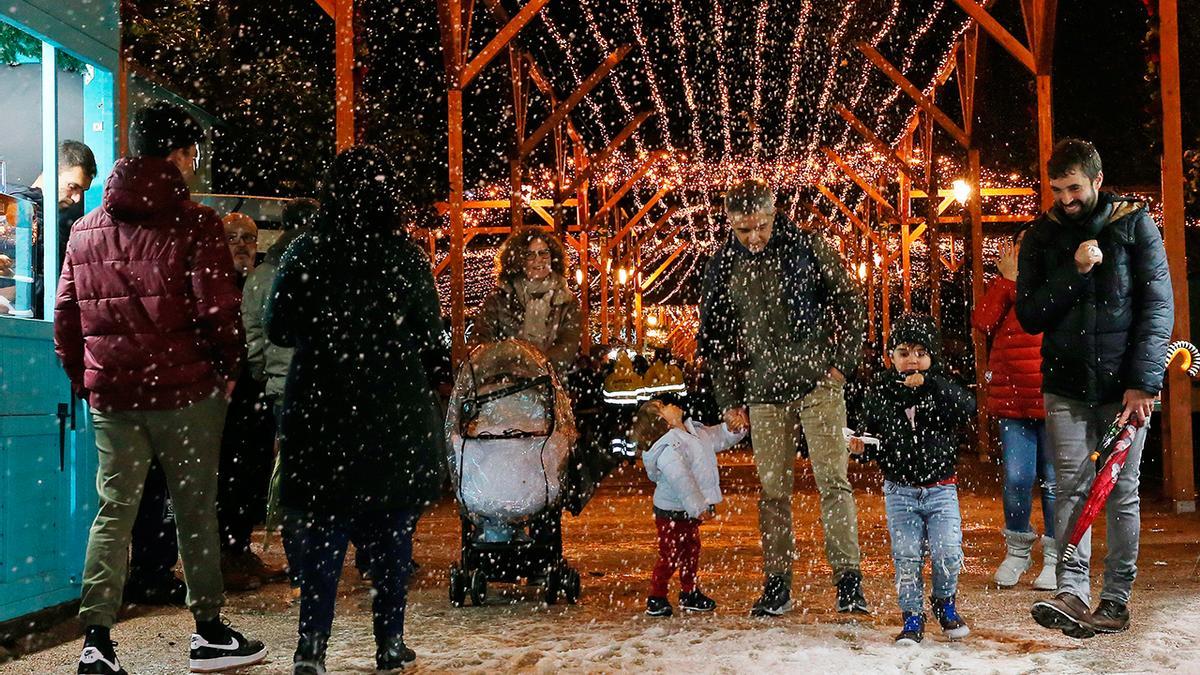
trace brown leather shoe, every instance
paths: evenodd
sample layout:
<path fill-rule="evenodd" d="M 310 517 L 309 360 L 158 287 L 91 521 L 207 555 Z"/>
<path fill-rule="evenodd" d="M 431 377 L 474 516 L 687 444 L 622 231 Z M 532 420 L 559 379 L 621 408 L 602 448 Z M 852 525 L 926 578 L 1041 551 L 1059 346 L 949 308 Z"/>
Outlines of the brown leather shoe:
<path fill-rule="evenodd" d="M 1044 627 L 1061 631 L 1068 636 L 1076 638 L 1091 638 L 1097 633 L 1091 625 L 1091 614 L 1087 605 L 1078 597 L 1068 592 L 1058 593 L 1055 598 L 1036 602 L 1031 609 L 1031 614 L 1035 621 Z"/>
<path fill-rule="evenodd" d="M 1090 624 L 1095 631 L 1101 633 L 1115 633 L 1124 631 L 1128 626 L 1130 616 L 1127 606 L 1115 601 L 1107 599 L 1102 599 L 1096 611 L 1092 613 Z"/>

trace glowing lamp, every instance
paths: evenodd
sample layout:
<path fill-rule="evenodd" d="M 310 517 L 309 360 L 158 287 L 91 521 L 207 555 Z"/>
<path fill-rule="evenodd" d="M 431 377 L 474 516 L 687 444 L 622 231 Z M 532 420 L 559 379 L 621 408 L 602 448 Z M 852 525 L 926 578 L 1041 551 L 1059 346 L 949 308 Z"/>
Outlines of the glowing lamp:
<path fill-rule="evenodd" d="M 967 182 L 961 179 L 955 179 L 952 184 L 952 192 L 955 200 L 961 205 L 965 205 L 969 199 L 972 193 L 972 188 Z"/>

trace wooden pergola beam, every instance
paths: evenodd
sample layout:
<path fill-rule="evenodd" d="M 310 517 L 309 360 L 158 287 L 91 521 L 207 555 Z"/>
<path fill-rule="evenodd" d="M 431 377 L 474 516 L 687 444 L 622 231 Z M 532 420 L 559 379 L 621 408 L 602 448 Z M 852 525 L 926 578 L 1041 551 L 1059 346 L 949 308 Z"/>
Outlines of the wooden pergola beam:
<path fill-rule="evenodd" d="M 668 223 L 670 219 L 679 209 L 679 205 L 671 205 L 665 213 L 649 228 L 638 236 L 633 247 L 640 249 L 649 239 L 652 236 Z M 669 240 L 682 229 L 684 223 L 680 223 L 671 232 L 664 236 L 664 240 Z"/>
<path fill-rule="evenodd" d="M 894 208 L 888 201 L 875 187 L 865 180 L 847 163 L 843 160 L 837 152 L 828 147 L 821 147 L 822 152 L 857 185 L 890 216 L 897 219 L 899 218 Z"/>
<path fill-rule="evenodd" d="M 864 41 L 859 41 L 854 44 L 864 56 L 887 76 L 923 110 L 927 113 L 961 145 L 965 148 L 970 146 L 970 141 L 965 131 L 955 123 L 937 106 L 906 78 L 901 72 L 876 50 L 870 45 Z"/>
<path fill-rule="evenodd" d="M 315 0 L 316 4 L 331 18 L 335 18 L 336 10 L 335 4 L 336 0 Z"/>
<path fill-rule="evenodd" d="M 492 39 L 464 67 L 459 75 L 459 88 L 466 88 L 470 83 L 492 59 L 496 57 L 504 48 L 540 11 L 550 0 L 530 0 L 515 16 L 510 19 Z"/>
<path fill-rule="evenodd" d="M 834 106 L 835 111 L 858 133 L 872 145 L 872 147 L 909 179 L 912 183 L 920 188 L 925 189 L 923 180 L 913 168 L 896 153 L 894 149 L 885 142 L 871 130 L 844 105 L 839 103 Z"/>
<path fill-rule="evenodd" d="M 1038 71 L 1033 54 L 999 23 L 991 15 L 986 9 L 973 0 L 955 0 L 953 1 L 995 40 L 1019 62 L 1027 68 L 1031 74 L 1036 74 Z"/>
<path fill-rule="evenodd" d="M 604 204 L 591 218 L 586 226 L 589 230 L 602 220 L 609 212 L 655 164 L 666 155 L 665 151 L 656 151 L 651 153 L 638 169 Z"/>
<path fill-rule="evenodd" d="M 327 11 L 332 7 L 335 22 L 335 145 L 337 150 L 341 151 L 355 144 L 355 94 L 354 71 L 355 60 L 353 19 L 354 15 L 354 0 L 327 0 L 322 6 Z"/>
<path fill-rule="evenodd" d="M 550 116 L 531 134 L 523 141 L 519 149 L 519 155 L 523 158 L 529 155 L 551 130 L 560 125 L 569 112 L 589 93 L 627 56 L 631 49 L 630 45 L 624 45 L 610 53 L 594 72 L 575 89 L 566 100 L 555 106 Z"/>
<path fill-rule="evenodd" d="M 511 205 L 510 199 L 497 199 L 495 200 L 473 200 L 463 201 L 463 210 L 498 209 L 509 209 Z M 554 200 L 546 199 L 533 199 L 526 202 L 532 207 L 553 207 L 555 204 Z M 439 215 L 444 215 L 450 210 L 450 204 L 446 202 L 434 202 L 434 208 Z M 568 199 L 557 204 L 567 207 L 573 207 L 578 205 L 575 199 Z"/>
<path fill-rule="evenodd" d="M 691 243 L 686 241 L 680 243 L 670 255 L 666 259 L 663 263 L 661 263 L 649 277 L 641 281 L 640 286 L 642 290 L 648 289 L 653 283 L 678 257 Z"/>
<path fill-rule="evenodd" d="M 591 180 L 596 171 L 600 170 L 612 155 L 647 119 L 656 113 L 651 110 L 638 113 L 607 145 L 601 152 L 589 159 L 586 169 L 576 176 L 571 185 L 565 192 L 571 192 L 577 190 L 583 183 Z"/>
<path fill-rule="evenodd" d="M 817 183 L 816 186 L 817 191 L 831 201 L 840 212 L 865 235 L 878 245 L 878 236 L 840 199 L 835 195 L 823 183 Z"/>
<path fill-rule="evenodd" d="M 1048 75 L 1051 71 L 1056 30 L 1055 30 L 1057 15 L 1057 0 L 1040 0 L 1038 4 L 1040 14 L 1038 18 L 1041 25 L 1036 44 L 1034 46 L 1036 53 L 1037 73 Z"/>
<path fill-rule="evenodd" d="M 649 200 L 645 204 L 606 244 L 610 251 L 626 236 L 630 233 L 635 226 L 647 215 L 651 208 L 667 195 L 672 189 L 663 187 Z"/>

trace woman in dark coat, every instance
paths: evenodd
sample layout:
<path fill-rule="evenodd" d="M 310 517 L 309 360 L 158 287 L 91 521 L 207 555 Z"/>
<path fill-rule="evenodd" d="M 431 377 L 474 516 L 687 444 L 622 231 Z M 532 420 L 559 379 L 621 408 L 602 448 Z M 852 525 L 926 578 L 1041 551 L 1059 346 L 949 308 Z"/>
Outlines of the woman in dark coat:
<path fill-rule="evenodd" d="M 284 391 L 280 434 L 281 502 L 285 515 L 285 535 L 298 539 L 301 594 L 299 634 L 293 673 L 321 673 L 333 617 L 336 590 L 349 538 L 367 550 L 376 592 L 373 615 L 379 669 L 396 669 L 416 658 L 402 638 L 413 530 L 422 508 L 436 498 L 440 482 L 437 441 L 442 432 L 432 383 L 448 378 L 449 359 L 442 340 L 438 301 L 427 257 L 405 234 L 406 209 L 396 198 L 397 180 L 388 157 L 372 147 L 356 147 L 341 153 L 335 161 L 315 231 L 293 241 L 282 259 L 265 321 L 271 342 L 296 349 Z"/>

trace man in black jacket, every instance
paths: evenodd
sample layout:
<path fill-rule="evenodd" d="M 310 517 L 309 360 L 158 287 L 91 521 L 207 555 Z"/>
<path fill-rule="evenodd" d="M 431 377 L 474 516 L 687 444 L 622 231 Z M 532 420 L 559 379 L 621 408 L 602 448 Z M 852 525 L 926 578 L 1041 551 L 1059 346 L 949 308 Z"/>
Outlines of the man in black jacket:
<path fill-rule="evenodd" d="M 1174 321 L 1172 291 L 1163 241 L 1144 204 L 1098 191 L 1103 181 L 1100 157 L 1090 142 L 1066 138 L 1057 144 L 1047 164 L 1056 204 L 1035 222 L 1024 239 L 1019 259 L 1016 310 L 1019 321 L 1027 332 L 1044 334 L 1042 347 L 1046 424 L 1057 476 L 1055 532 L 1069 533 L 1094 480 L 1096 472 L 1088 456 L 1109 424 L 1131 418 L 1144 421 L 1107 504 L 1107 552 L 1101 601 L 1094 613 L 1089 611 L 1090 532 L 1081 540 L 1076 557 L 1058 562 L 1056 598 L 1035 603 L 1031 613 L 1040 624 L 1079 638 L 1126 629 L 1129 618 L 1127 606 L 1136 572 L 1140 524 L 1138 488 L 1140 459 L 1153 402 L 1163 385 L 1166 350 Z"/>
<path fill-rule="evenodd" d="M 856 507 L 847 474 L 848 455 L 841 431 L 846 422 L 843 373 L 856 369 L 866 327 L 861 293 L 832 248 L 818 235 L 802 231 L 776 212 L 774 192 L 761 180 L 748 180 L 732 187 L 725 195 L 725 206 L 733 236 L 714 254 L 705 271 L 698 348 L 712 375 L 714 394 L 731 431 L 752 428 L 754 457 L 760 483 L 759 518 L 764 560 L 764 593 L 754 606 L 754 615 L 780 615 L 789 609 L 795 544 L 791 505 L 796 450 L 801 430 L 808 442 L 813 471 L 820 497 L 826 556 L 837 584 L 837 609 L 841 612 L 867 612 L 867 605 L 862 593 Z"/>

